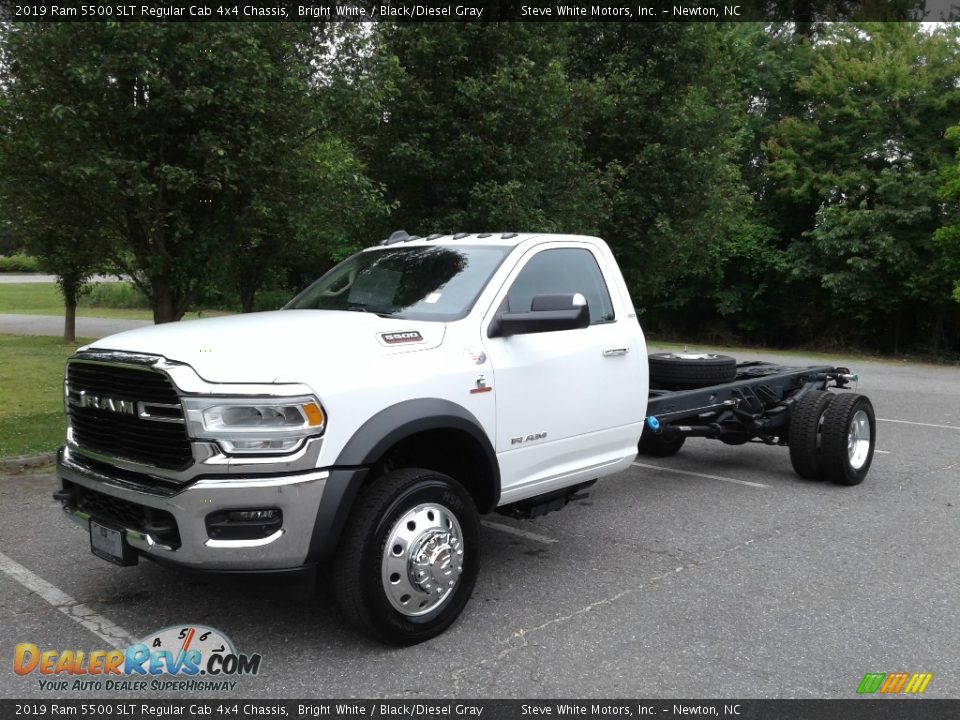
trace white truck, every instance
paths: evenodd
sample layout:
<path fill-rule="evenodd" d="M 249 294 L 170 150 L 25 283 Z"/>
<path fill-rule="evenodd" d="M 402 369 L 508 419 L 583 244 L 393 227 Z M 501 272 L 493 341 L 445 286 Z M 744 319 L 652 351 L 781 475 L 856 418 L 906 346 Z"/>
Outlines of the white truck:
<path fill-rule="evenodd" d="M 53 495 L 87 532 L 93 553 L 118 565 L 135 565 L 140 557 L 198 571 L 275 573 L 318 568 L 329 574 L 343 613 L 357 627 L 387 642 L 414 644 L 439 634 L 458 617 L 471 596 L 480 563 L 479 515 L 496 511 L 521 518 L 556 510 L 598 478 L 625 470 L 639 452 L 671 456 L 692 434 L 736 444 L 753 440 L 789 446 L 794 466 L 802 476 L 852 485 L 864 479 L 872 458 L 876 428 L 870 400 L 852 393 L 829 393 L 827 385 L 843 388 L 852 377 L 844 367 L 786 368 L 707 354 L 657 354 L 649 356 L 625 282 L 609 247 L 598 238 L 569 235 L 490 233 L 416 237 L 400 232 L 342 262 L 278 311 L 148 327 L 108 337 L 80 349 L 67 363 L 64 385 L 68 431 L 57 461 L 61 488 Z"/>

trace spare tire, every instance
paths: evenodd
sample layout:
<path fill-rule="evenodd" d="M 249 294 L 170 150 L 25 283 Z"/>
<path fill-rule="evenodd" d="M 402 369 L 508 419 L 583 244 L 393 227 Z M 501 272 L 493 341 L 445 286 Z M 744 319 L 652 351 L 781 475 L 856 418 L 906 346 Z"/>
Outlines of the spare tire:
<path fill-rule="evenodd" d="M 678 453 L 685 441 L 685 436 L 679 434 L 675 435 L 665 435 L 661 433 L 655 433 L 645 425 L 640 439 L 638 445 L 638 453 L 641 455 L 657 457 L 669 457 Z"/>
<path fill-rule="evenodd" d="M 711 353 L 684 352 L 653 353 L 648 356 L 650 381 L 651 387 L 662 389 L 689 389 L 732 382 L 736 379 L 737 367 L 735 358 Z"/>

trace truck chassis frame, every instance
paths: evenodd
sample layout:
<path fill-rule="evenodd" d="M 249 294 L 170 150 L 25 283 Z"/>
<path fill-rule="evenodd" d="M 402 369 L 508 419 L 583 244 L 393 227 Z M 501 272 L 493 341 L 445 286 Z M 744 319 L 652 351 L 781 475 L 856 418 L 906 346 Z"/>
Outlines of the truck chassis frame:
<path fill-rule="evenodd" d="M 650 389 L 646 429 L 665 438 L 690 437 L 716 438 L 733 446 L 757 439 L 767 444 L 787 444 L 792 407 L 811 391 L 830 388 L 849 389 L 849 382 L 859 379 L 846 368 L 829 366 L 789 367 L 767 362 L 750 361 L 738 363 L 735 382 L 684 390 Z"/>

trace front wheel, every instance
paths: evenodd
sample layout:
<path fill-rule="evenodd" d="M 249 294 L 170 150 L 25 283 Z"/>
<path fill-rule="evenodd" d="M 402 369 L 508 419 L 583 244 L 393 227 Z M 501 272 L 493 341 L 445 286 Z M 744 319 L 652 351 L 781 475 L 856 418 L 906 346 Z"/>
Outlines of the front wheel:
<path fill-rule="evenodd" d="M 474 587 L 479 566 L 479 519 L 473 499 L 460 484 L 446 475 L 423 469 L 401 469 L 386 474 L 362 491 L 337 550 L 333 565 L 335 591 L 342 613 L 357 628 L 385 642 L 406 645 L 422 642 L 441 633 L 454 622 L 466 605 Z"/>

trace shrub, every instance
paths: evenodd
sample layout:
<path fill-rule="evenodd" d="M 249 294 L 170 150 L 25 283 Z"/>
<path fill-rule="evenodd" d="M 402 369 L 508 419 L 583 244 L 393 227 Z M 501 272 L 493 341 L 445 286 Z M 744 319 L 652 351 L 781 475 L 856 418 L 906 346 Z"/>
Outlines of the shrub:
<path fill-rule="evenodd" d="M 21 253 L 8 256 L 0 256 L 0 273 L 34 273 L 41 272 L 37 258 Z"/>
<path fill-rule="evenodd" d="M 89 291 L 82 296 L 78 304 L 83 307 L 95 307 L 119 309 L 150 309 L 151 305 L 148 299 L 140 290 L 130 283 L 122 282 L 108 282 L 106 283 L 97 283 L 91 286 Z"/>
<path fill-rule="evenodd" d="M 292 299 L 294 294 L 289 291 L 280 289 L 258 291 L 254 301 L 254 311 L 260 311 L 275 310 L 279 309 Z"/>

